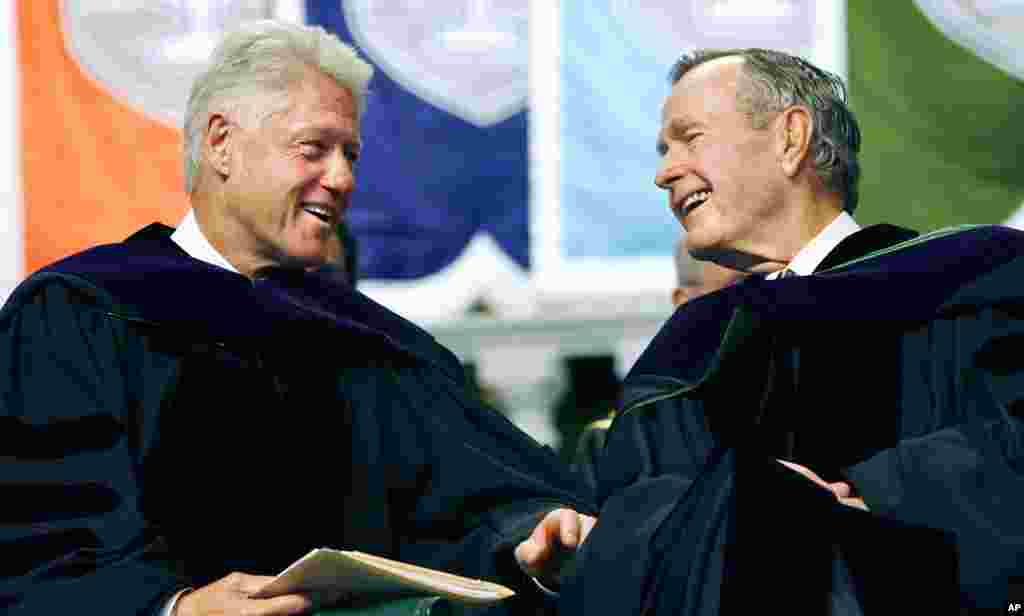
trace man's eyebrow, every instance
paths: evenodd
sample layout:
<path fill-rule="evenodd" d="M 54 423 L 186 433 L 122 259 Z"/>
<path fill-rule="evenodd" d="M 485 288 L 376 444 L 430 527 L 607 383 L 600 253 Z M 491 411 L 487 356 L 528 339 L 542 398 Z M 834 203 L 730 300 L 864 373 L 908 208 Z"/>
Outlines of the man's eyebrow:
<path fill-rule="evenodd" d="M 669 132 L 675 134 L 681 134 L 700 123 L 686 116 L 674 118 L 668 125 Z"/>
<path fill-rule="evenodd" d="M 307 123 L 294 127 L 291 135 L 300 137 L 312 133 L 329 136 L 330 138 L 338 140 L 361 147 L 362 143 L 361 137 L 357 132 L 324 125 L 315 123 Z"/>
<path fill-rule="evenodd" d="M 667 149 L 667 145 L 662 135 L 666 134 L 677 136 L 681 136 L 687 131 L 693 127 L 699 125 L 697 121 L 685 116 L 681 116 L 672 119 L 664 129 L 660 131 L 656 145 L 656 151 L 659 155 L 663 155 Z"/>

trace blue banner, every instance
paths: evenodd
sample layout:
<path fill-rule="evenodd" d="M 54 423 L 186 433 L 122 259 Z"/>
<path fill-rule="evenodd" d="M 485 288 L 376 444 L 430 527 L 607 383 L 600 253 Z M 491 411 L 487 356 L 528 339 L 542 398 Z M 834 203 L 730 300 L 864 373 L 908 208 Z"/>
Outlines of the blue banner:
<path fill-rule="evenodd" d="M 410 280 L 433 274 L 454 263 L 475 233 L 487 232 L 520 267 L 529 268 L 526 83 L 526 1 L 510 2 L 388 0 L 380 3 L 369 0 L 324 1 L 306 0 L 307 22 L 321 25 L 358 49 L 376 68 L 362 125 L 364 148 L 348 220 L 359 244 L 360 274 L 365 279 Z"/>

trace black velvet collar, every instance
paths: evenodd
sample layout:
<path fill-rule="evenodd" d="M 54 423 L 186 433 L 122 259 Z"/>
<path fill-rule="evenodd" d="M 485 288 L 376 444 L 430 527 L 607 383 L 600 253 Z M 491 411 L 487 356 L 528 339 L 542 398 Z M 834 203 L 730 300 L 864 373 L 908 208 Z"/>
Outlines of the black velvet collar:
<path fill-rule="evenodd" d="M 642 354 L 625 379 L 623 409 L 659 390 L 697 385 L 709 372 L 717 358 L 728 327 L 768 326 L 772 332 L 815 331 L 822 327 L 842 327 L 846 324 L 873 322 L 885 327 L 928 320 L 941 313 L 984 304 L 1024 301 L 1024 238 L 1024 232 L 1000 226 L 981 226 L 939 231 L 902 244 L 900 239 L 913 236 L 913 232 L 886 225 L 883 229 L 868 227 L 848 238 L 835 250 L 841 253 L 844 264 L 821 269 L 813 275 L 770 281 L 753 276 L 740 283 L 681 305 Z M 734 317 L 741 311 L 746 317 L 740 325 Z M 824 264 L 835 261 L 830 253 Z"/>
<path fill-rule="evenodd" d="M 163 327 L 175 327 L 211 342 L 258 349 L 272 345 L 321 346 L 324 335 L 334 338 L 339 353 L 391 352 L 415 356 L 432 362 L 460 381 L 462 372 L 457 360 L 425 331 L 354 290 L 340 276 L 281 268 L 271 270 L 255 281 L 192 258 L 170 239 L 173 228 L 153 223 L 122 242 L 99 246 L 67 258 L 36 272 L 16 294 L 29 294 L 34 283 L 56 276 L 85 281 L 107 293 L 115 315 Z"/>
<path fill-rule="evenodd" d="M 834 247 L 814 271 L 818 272 L 824 271 L 869 254 L 915 238 L 919 235 L 916 231 L 888 224 L 876 224 L 862 229 L 846 237 L 835 247 Z"/>

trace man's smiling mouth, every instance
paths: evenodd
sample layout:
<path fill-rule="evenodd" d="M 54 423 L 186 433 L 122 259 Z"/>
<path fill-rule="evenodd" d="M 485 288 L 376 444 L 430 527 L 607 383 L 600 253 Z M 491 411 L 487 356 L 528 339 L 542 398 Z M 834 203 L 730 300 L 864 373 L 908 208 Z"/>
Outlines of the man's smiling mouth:
<path fill-rule="evenodd" d="M 318 218 L 326 224 L 332 224 L 334 217 L 332 211 L 328 206 L 316 204 L 303 204 L 302 209 L 306 212 Z"/>
<path fill-rule="evenodd" d="M 710 196 L 712 192 L 711 190 L 700 190 L 689 194 L 682 202 L 678 209 L 679 216 L 684 217 L 689 213 L 704 203 Z"/>

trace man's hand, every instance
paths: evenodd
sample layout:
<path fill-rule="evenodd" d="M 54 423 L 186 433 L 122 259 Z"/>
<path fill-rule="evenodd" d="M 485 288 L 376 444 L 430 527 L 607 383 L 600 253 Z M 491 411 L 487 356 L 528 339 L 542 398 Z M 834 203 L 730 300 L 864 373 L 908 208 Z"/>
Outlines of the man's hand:
<path fill-rule="evenodd" d="M 803 475 L 815 483 L 832 492 L 840 503 L 849 506 L 859 508 L 868 512 L 868 508 L 861 498 L 852 496 L 853 491 L 850 485 L 845 482 L 838 482 L 830 483 L 826 482 L 815 473 L 809 469 L 798 464 L 782 460 L 777 460 L 782 464 L 795 471 Z"/>
<path fill-rule="evenodd" d="M 253 599 L 249 597 L 275 578 L 268 576 L 261 576 L 245 574 L 236 572 L 208 585 L 187 593 L 180 598 L 174 612 L 175 616 L 287 616 L 305 613 L 321 605 L 329 605 L 339 600 L 341 596 L 314 596 L 303 594 L 288 594 L 265 599 Z"/>
<path fill-rule="evenodd" d="M 563 556 L 567 550 L 574 550 L 583 543 L 596 522 L 596 518 L 565 508 L 554 510 L 548 513 L 535 528 L 530 537 L 519 544 L 515 550 L 515 557 L 521 569 L 529 575 L 547 584 L 551 584 L 557 572 Z"/>

